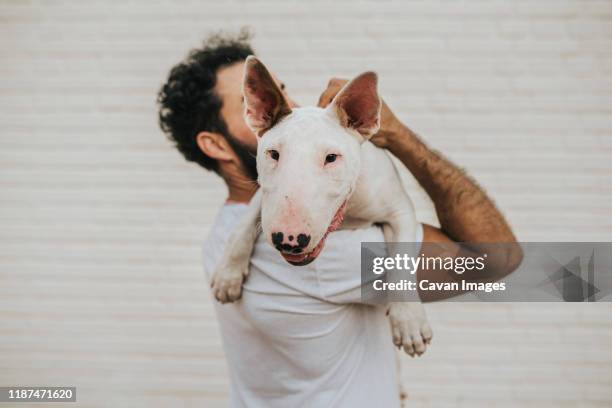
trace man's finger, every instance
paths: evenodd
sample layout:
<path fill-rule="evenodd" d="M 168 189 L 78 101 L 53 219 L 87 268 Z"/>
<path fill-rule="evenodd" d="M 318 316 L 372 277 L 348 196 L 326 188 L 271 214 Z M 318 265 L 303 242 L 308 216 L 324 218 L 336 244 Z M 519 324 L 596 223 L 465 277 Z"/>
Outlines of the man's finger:
<path fill-rule="evenodd" d="M 336 95 L 348 81 L 344 79 L 338 78 L 332 78 L 328 83 L 326 90 L 322 93 L 319 99 L 317 106 L 324 108 L 328 106 Z"/>
<path fill-rule="evenodd" d="M 321 95 L 318 102 L 317 106 L 323 108 L 327 107 L 331 102 L 339 90 L 335 90 L 335 92 L 332 92 L 328 87 Z"/>

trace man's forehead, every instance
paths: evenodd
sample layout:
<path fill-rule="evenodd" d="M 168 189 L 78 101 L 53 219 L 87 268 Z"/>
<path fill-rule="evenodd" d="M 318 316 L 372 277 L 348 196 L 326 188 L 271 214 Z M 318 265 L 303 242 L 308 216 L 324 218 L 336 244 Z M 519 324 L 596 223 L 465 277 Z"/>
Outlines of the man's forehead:
<path fill-rule="evenodd" d="M 234 95 L 241 92 L 241 85 L 243 78 L 245 62 L 241 61 L 227 66 L 220 69 L 217 74 L 217 79 L 216 90 L 219 95 Z"/>
<path fill-rule="evenodd" d="M 242 82 L 243 81 L 245 61 L 240 61 L 219 69 L 217 76 L 217 82 L 216 89 L 218 94 L 223 95 L 234 95 L 241 92 Z M 280 82 L 273 72 L 269 72 L 278 86 L 280 86 Z"/>

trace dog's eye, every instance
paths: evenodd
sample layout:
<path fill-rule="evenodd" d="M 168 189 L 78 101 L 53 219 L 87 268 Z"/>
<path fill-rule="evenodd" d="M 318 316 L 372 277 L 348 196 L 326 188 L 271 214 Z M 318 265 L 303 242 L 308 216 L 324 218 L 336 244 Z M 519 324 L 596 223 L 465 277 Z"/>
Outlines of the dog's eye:
<path fill-rule="evenodd" d="M 273 160 L 278 161 L 280 156 L 278 151 L 276 150 L 271 149 L 267 151 L 269 155 Z"/>
<path fill-rule="evenodd" d="M 325 164 L 331 163 L 335 162 L 338 156 L 337 154 L 328 154 L 325 159 Z"/>

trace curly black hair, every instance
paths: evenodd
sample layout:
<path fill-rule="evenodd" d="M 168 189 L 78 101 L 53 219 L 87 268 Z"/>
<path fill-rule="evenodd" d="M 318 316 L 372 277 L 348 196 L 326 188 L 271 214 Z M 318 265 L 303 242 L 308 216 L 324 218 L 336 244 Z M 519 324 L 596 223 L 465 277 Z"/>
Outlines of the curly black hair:
<path fill-rule="evenodd" d="M 217 79 L 217 73 L 221 68 L 243 60 L 254 53 L 249 43 L 251 34 L 243 28 L 237 36 L 228 36 L 221 33 L 213 35 L 204 41 L 202 48 L 191 50 L 185 60 L 172 68 L 167 80 L 158 93 L 157 102 L 159 106 L 159 126 L 182 154 L 186 160 L 194 162 L 209 170 L 218 171 L 217 161 L 205 155 L 197 145 L 196 136 L 203 131 L 220 133 L 233 142 L 225 122 L 220 113 L 222 102 L 214 89 Z"/>

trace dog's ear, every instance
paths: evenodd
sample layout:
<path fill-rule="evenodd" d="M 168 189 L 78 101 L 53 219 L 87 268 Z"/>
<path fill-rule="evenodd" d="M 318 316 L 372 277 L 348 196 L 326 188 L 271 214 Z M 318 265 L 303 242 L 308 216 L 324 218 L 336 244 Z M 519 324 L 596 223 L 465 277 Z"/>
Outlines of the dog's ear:
<path fill-rule="evenodd" d="M 245 109 L 244 114 L 246 122 L 251 129 L 258 137 L 274 126 L 277 122 L 285 116 L 291 113 L 291 109 L 282 92 L 263 63 L 253 56 L 249 56 L 246 60 L 244 77 L 242 91 L 244 99 Z"/>
<path fill-rule="evenodd" d="M 326 108 L 332 113 L 336 115 L 342 126 L 351 129 L 356 130 L 364 139 L 368 139 L 378 131 L 380 126 L 380 118 L 382 103 L 377 91 L 377 74 L 373 72 L 369 71 L 358 76 L 345 85 L 335 97 L 331 104 Z"/>

